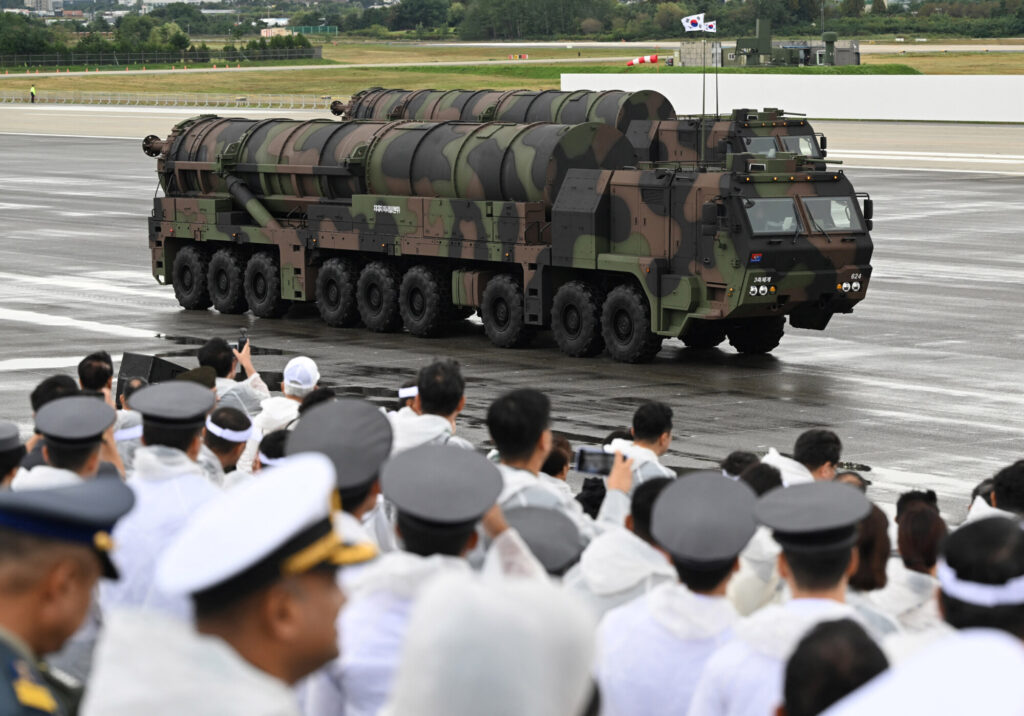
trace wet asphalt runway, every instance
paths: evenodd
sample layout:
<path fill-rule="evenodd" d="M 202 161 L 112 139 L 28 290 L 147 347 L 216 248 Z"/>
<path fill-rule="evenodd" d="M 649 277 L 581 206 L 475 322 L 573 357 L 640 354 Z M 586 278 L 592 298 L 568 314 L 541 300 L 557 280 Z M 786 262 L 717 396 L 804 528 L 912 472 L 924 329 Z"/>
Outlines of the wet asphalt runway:
<path fill-rule="evenodd" d="M 557 426 L 575 443 L 598 442 L 608 431 L 628 424 L 635 405 L 652 397 L 669 402 L 676 409 L 675 438 L 667 462 L 676 467 L 709 467 L 731 450 L 789 449 L 799 432 L 814 426 L 832 426 L 845 441 L 845 459 L 871 467 L 872 496 L 887 504 L 911 484 L 936 488 L 950 517 L 961 518 L 972 484 L 1024 455 L 1021 347 L 1024 342 L 1024 264 L 1020 242 L 1024 216 L 1020 176 L 872 169 L 848 169 L 855 186 L 875 198 L 875 271 L 868 297 L 851 316 L 837 316 L 824 333 L 792 329 L 771 357 L 741 357 L 729 348 L 702 353 L 687 350 L 677 341 L 667 341 L 653 365 L 619 365 L 606 357 L 573 360 L 559 353 L 549 335 L 542 335 L 533 349 L 508 351 L 492 347 L 479 324 L 469 321 L 448 337 L 434 340 L 326 327 L 310 305 L 278 321 L 181 311 L 170 287 L 159 287 L 150 275 L 145 221 L 156 186 L 155 162 L 143 156 L 135 140 L 0 135 L 0 416 L 32 428 L 28 393 L 39 380 L 55 372 L 71 372 L 82 355 L 96 349 L 157 353 L 192 367 L 195 343 L 218 333 L 232 340 L 241 325 L 249 328 L 261 370 L 280 372 L 289 356 L 306 353 L 319 363 L 325 381 L 345 393 L 383 401 L 423 363 L 438 355 L 461 360 L 467 377 L 467 404 L 459 433 L 480 445 L 488 444 L 484 417 L 488 401 L 508 389 L 529 386 L 547 390 L 553 399 Z"/>

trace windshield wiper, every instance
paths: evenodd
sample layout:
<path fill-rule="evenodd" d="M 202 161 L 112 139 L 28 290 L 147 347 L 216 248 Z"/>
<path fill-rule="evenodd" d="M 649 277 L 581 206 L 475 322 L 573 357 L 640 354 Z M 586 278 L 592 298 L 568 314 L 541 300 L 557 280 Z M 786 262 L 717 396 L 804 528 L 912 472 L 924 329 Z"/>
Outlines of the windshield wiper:
<path fill-rule="evenodd" d="M 827 231 L 819 224 L 816 219 L 812 213 L 808 212 L 811 219 L 812 227 L 813 228 L 819 231 L 824 235 L 825 235 L 828 241 L 831 242 L 831 238 Z"/>

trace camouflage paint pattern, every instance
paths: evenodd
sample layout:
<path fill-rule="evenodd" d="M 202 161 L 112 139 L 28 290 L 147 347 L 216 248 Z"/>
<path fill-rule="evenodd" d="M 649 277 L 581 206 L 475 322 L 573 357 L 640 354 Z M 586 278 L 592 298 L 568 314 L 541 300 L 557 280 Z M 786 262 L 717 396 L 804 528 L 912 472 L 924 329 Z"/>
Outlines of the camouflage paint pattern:
<path fill-rule="evenodd" d="M 730 153 L 722 170 L 683 168 L 677 161 L 629 169 L 631 148 L 622 134 L 608 126 L 367 120 L 337 121 L 246 120 L 204 116 L 180 123 L 165 142 L 146 138 L 146 152 L 161 151 L 157 164 L 166 196 L 156 199 L 149 229 L 155 276 L 166 281 L 177 250 L 190 243 L 235 244 L 242 253 L 265 248 L 278 251 L 284 298 L 312 301 L 318 267 L 333 256 L 392 261 L 398 269 L 424 262 L 450 273 L 455 303 L 476 306 L 489 276 L 505 272 L 521 279 L 528 324 L 547 325 L 553 294 L 566 281 L 586 280 L 606 289 L 628 280 L 643 289 L 651 308 L 653 330 L 663 336 L 680 336 L 692 320 L 788 315 L 793 326 L 822 329 L 832 314 L 849 312 L 866 295 L 873 247 L 852 187 L 842 171 L 826 171 L 822 161 L 780 152 L 774 157 Z M 783 235 L 755 235 L 747 212 L 751 199 L 790 198 L 801 228 Z M 848 230 L 814 227 L 805 199 L 841 196 L 858 216 Z"/>

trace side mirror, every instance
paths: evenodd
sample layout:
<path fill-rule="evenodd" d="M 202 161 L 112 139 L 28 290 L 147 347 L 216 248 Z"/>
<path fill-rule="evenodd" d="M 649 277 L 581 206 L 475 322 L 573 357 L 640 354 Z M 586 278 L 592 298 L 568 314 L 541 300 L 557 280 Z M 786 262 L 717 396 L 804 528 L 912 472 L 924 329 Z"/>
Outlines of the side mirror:
<path fill-rule="evenodd" d="M 820 149 L 824 150 L 827 149 L 828 144 L 827 137 L 821 134 L 819 142 Z"/>
<path fill-rule="evenodd" d="M 864 201 L 863 210 L 863 214 L 865 219 L 870 221 L 873 217 L 873 200 L 867 197 Z"/>

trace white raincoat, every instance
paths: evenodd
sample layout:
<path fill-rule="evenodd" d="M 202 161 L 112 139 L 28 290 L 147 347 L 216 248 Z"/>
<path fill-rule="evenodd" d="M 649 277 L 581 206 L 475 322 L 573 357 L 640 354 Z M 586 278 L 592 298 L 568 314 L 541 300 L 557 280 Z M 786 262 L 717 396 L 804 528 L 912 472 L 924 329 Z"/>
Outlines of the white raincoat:
<path fill-rule="evenodd" d="M 658 585 L 645 596 L 609 612 L 602 620 L 599 631 L 599 655 L 597 671 L 602 696 L 603 716 L 671 716 L 687 713 L 698 680 L 711 654 L 732 637 L 732 629 L 739 617 L 727 599 L 696 594 L 680 583 Z"/>
<path fill-rule="evenodd" d="M 157 613 L 138 611 L 123 611 L 109 617 L 97 648 L 93 671 L 81 712 L 85 716 L 300 716 L 290 688 L 279 680 L 255 668 L 221 639 L 199 634 L 188 624 Z"/>
<path fill-rule="evenodd" d="M 900 559 L 892 559 L 887 566 L 887 585 L 882 589 L 871 593 L 871 598 L 877 607 L 898 621 L 904 630 L 910 632 L 919 632 L 931 630 L 944 621 L 939 610 L 937 592 L 939 584 L 937 579 L 933 576 L 908 569 Z"/>
<path fill-rule="evenodd" d="M 420 415 L 409 409 L 386 414 L 392 428 L 393 434 L 391 453 L 393 455 L 426 444 L 448 445 L 468 449 L 476 449 L 470 442 L 455 435 L 453 425 L 446 417 L 429 414 Z"/>
<path fill-rule="evenodd" d="M 761 459 L 762 463 L 773 466 L 780 471 L 783 486 L 787 487 L 797 484 L 814 482 L 814 477 L 806 466 L 789 457 L 782 455 L 774 448 L 769 448 L 768 453 Z"/>
<path fill-rule="evenodd" d="M 113 533 L 115 549 L 111 556 L 121 575 L 118 581 L 102 580 L 100 588 L 100 603 L 105 614 L 118 607 L 132 607 L 162 609 L 187 620 L 191 613 L 191 606 L 186 598 L 169 596 L 158 591 L 153 582 L 157 559 L 195 511 L 222 492 L 208 480 L 197 465 L 182 451 L 164 446 L 142 446 L 135 453 L 135 471 L 127 482 L 135 494 L 136 502 L 131 511 L 117 523 Z"/>
<path fill-rule="evenodd" d="M 253 462 L 257 455 L 260 443 L 265 435 L 271 432 L 291 427 L 298 420 L 300 402 L 284 396 L 275 396 L 262 401 L 262 410 L 253 419 L 253 433 L 237 463 L 237 470 L 242 473 L 251 474 Z"/>
<path fill-rule="evenodd" d="M 34 467 L 30 470 L 19 470 L 10 485 L 11 490 L 18 491 L 64 487 L 82 484 L 85 480 L 76 473 L 72 471 L 44 464 Z"/>
<path fill-rule="evenodd" d="M 675 471 L 661 464 L 658 455 L 650 449 L 641 446 L 630 440 L 620 438 L 616 438 L 605 448 L 607 452 L 620 452 L 627 458 L 633 460 L 633 490 L 642 483 L 653 478 L 660 477 L 674 478 L 678 476 Z"/>
<path fill-rule="evenodd" d="M 598 618 L 614 608 L 632 601 L 659 584 L 677 581 L 677 573 L 665 555 L 626 528 L 608 529 L 593 539 L 584 550 L 578 563 L 565 574 L 562 581 L 565 588 L 591 606 Z"/>
<path fill-rule="evenodd" d="M 270 397 L 270 390 L 257 372 L 245 380 L 240 382 L 230 378 L 216 378 L 215 385 L 215 390 L 218 401 L 223 401 L 231 407 L 240 406 L 251 418 L 261 412 L 261 402 Z M 230 393 L 233 400 L 224 401 L 225 397 Z"/>
<path fill-rule="evenodd" d="M 696 688 L 689 712 L 695 716 L 774 716 L 777 706 L 782 702 L 785 664 L 801 638 L 818 623 L 848 618 L 856 619 L 854 610 L 847 605 L 835 601 L 819 599 L 794 599 L 782 605 L 771 605 L 738 622 L 734 628 L 735 636 L 715 653 L 707 663 Z"/>
<path fill-rule="evenodd" d="M 764 526 L 759 526 L 739 557 L 740 568 L 727 585 L 727 596 L 742 616 L 748 616 L 765 605 L 781 603 L 786 592 L 785 585 L 778 571 L 778 557 L 782 549 L 772 536 L 772 531 Z"/>

